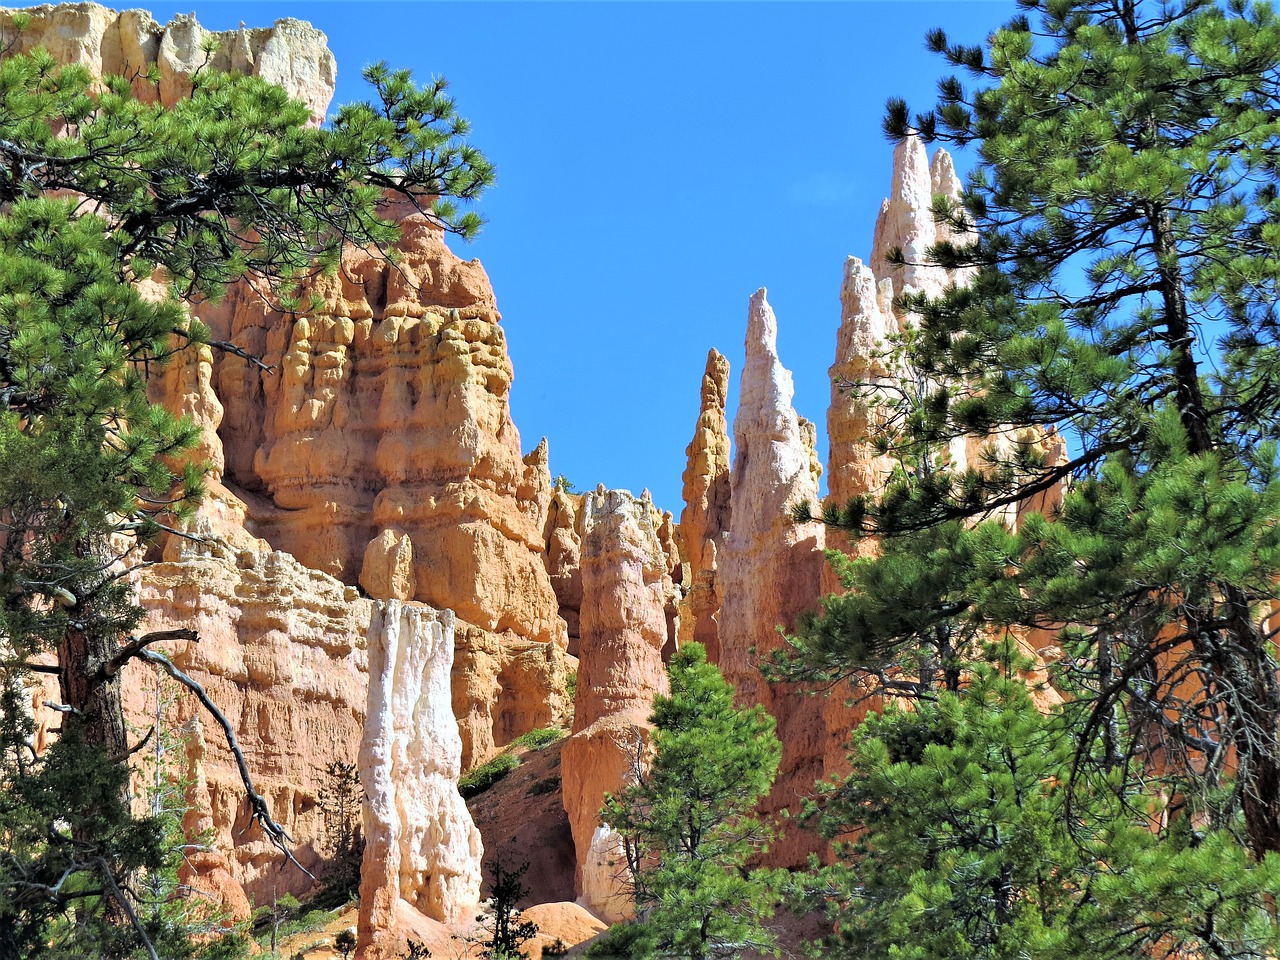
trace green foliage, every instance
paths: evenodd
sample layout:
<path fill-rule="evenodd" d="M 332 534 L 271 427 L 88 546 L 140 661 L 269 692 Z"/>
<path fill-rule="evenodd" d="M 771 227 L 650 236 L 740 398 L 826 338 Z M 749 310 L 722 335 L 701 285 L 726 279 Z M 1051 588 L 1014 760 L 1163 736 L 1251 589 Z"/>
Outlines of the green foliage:
<path fill-rule="evenodd" d="M 341 910 L 318 908 L 311 902 L 303 903 L 291 894 L 284 894 L 275 900 L 273 905 L 259 907 L 254 911 L 253 926 L 256 942 L 274 956 L 280 940 L 300 934 L 319 930 L 337 918 Z"/>
<path fill-rule="evenodd" d="M 464 775 L 459 779 L 459 791 L 464 798 L 469 799 L 487 790 L 521 764 L 519 758 L 512 753 L 502 753 Z"/>
<path fill-rule="evenodd" d="M 903 465 L 878 499 L 861 498 L 828 518 L 881 540 L 881 558 L 842 564 L 848 594 L 828 601 L 796 641 L 794 678 L 832 678 L 861 669 L 920 678 L 899 692 L 927 695 L 936 684 L 955 690 L 961 665 L 1008 627 L 1061 631 L 1060 678 L 1082 707 L 1074 735 L 1082 765 L 1167 777 L 1170 792 L 1191 792 L 1202 805 L 1230 778 L 1229 805 L 1243 811 L 1253 853 L 1280 851 L 1280 684 L 1267 616 L 1280 580 L 1280 488 L 1276 452 L 1280 434 L 1280 198 L 1275 140 L 1280 131 L 1280 25 L 1269 3 L 1025 1 L 1037 24 L 1020 15 L 978 47 L 957 46 L 935 30 L 929 45 L 977 79 L 972 91 L 957 77 L 942 81 L 938 106 L 913 120 L 924 138 L 978 145 L 978 162 L 960 205 L 940 198 L 934 213 L 956 232 L 926 254 L 936 266 L 973 269 L 969 283 L 935 297 L 908 291 L 898 304 L 916 317 L 897 345 L 905 380 L 925 388 L 886 402 L 885 422 L 897 425 L 879 441 Z M 1068 484 L 1064 501 L 1051 518 L 1025 514 L 1014 531 L 995 518 L 1000 510 Z M 953 438 L 998 433 L 1005 440 L 961 470 L 945 453 Z M 1066 461 L 1049 460 L 1035 439 L 1040 429 L 1056 429 L 1067 441 Z M 890 101 L 885 130 L 901 139 L 910 123 L 905 103 Z"/>
<path fill-rule="evenodd" d="M 1022 679 L 982 666 L 962 690 L 869 717 L 854 733 L 849 775 L 824 793 L 821 821 L 827 837 L 858 837 L 842 846 L 840 862 L 809 880 L 828 906 L 837 931 L 822 948 L 822 956 L 914 960 L 953 958 L 1097 958 L 1199 956 L 1266 957 L 1280 947 L 1280 929 L 1271 921 L 1270 906 L 1280 883 L 1280 857 L 1271 854 L 1259 865 L 1228 830 L 1195 835 L 1184 818 L 1162 832 L 1156 822 L 1163 805 L 1140 795 L 1118 797 L 1113 784 L 1077 780 L 1071 791 L 1073 745 L 1062 714 L 1041 714 Z"/>
<path fill-rule="evenodd" d="M 139 891 L 164 872 L 171 847 L 162 820 L 130 817 L 124 763 L 130 749 L 121 708 L 120 671 L 130 658 L 157 658 L 133 632 L 142 619 L 119 565 L 134 562 L 159 531 L 186 518 L 201 491 L 202 465 L 183 462 L 197 429 L 148 401 L 145 377 L 183 344 L 209 336 L 181 302 L 217 297 L 228 284 L 250 274 L 284 307 L 297 302 L 298 283 L 312 272 L 335 269 L 344 243 L 385 245 L 395 240 L 396 226 L 376 215 L 384 191 L 430 209 L 446 229 L 471 236 L 479 219 L 451 205 L 473 200 L 493 178 L 491 166 L 462 138 L 466 130 L 440 80 L 418 91 L 404 74 L 373 67 L 374 101 L 343 108 L 326 130 L 309 128 L 307 109 L 262 80 L 201 71 L 190 98 L 168 109 L 135 99 L 129 81 L 112 77 L 97 83 L 84 69 L 58 67 L 44 50 L 0 58 L 0 852 L 0 956 L 128 955 L 151 945 L 174 957 L 190 951 L 173 937 L 162 912 L 140 909 Z M 31 756 L 27 697 L 31 657 L 55 654 L 64 713 L 62 738 L 41 757 Z M 143 297 L 136 281 L 154 275 L 170 284 L 171 296 L 154 303 Z"/>
<path fill-rule="evenodd" d="M 343 960 L 347 960 L 356 947 L 357 941 L 355 934 L 351 929 L 340 931 L 335 937 L 334 942 L 334 948 L 342 955 Z"/>
<path fill-rule="evenodd" d="M 571 705 L 576 699 L 578 679 L 577 671 L 576 670 L 566 676 L 566 693 Z"/>
<path fill-rule="evenodd" d="M 638 755 L 633 783 L 616 796 L 607 796 L 601 818 L 621 833 L 634 886 L 638 918 L 627 935 L 632 957 L 730 958 L 747 949 L 771 949 L 773 940 L 763 924 L 772 914 L 775 898 L 765 876 L 744 869 L 748 859 L 770 842 L 771 832 L 750 814 L 775 777 L 781 753 L 773 719 L 758 706 L 748 710 L 735 708 L 733 688 L 707 660 L 702 645 L 690 642 L 671 658 L 669 668 L 671 696 L 655 698 L 652 763 L 646 768 Z"/>
<path fill-rule="evenodd" d="M 565 730 L 559 727 L 551 727 L 532 730 L 512 740 L 512 746 L 521 747 L 531 750 L 539 750 L 559 740 L 565 736 Z"/>
<path fill-rule="evenodd" d="M 529 866 L 527 862 L 515 870 L 506 870 L 499 857 L 492 864 L 493 884 L 488 901 L 490 913 L 479 918 L 489 926 L 489 937 L 481 941 L 482 951 L 481 956 L 493 960 L 513 960 L 524 955 L 521 947 L 538 933 L 538 926 L 534 921 L 524 918 L 518 908 L 519 901 L 527 895 L 528 891 L 520 881 Z"/>

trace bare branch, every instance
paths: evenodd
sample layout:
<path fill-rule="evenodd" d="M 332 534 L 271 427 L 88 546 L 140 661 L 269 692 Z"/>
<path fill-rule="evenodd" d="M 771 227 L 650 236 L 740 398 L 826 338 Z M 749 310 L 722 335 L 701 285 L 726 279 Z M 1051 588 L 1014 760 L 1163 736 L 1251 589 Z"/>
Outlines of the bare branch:
<path fill-rule="evenodd" d="M 134 656 L 158 665 L 172 678 L 188 688 L 221 726 L 229 748 L 234 756 L 252 813 L 252 819 L 258 822 L 270 841 L 285 855 L 288 860 L 309 877 L 314 876 L 297 861 L 288 845 L 293 840 L 287 833 L 271 816 L 265 798 L 256 791 L 243 752 L 230 722 L 210 697 L 199 682 L 178 668 L 164 656 L 151 650 L 141 648 Z"/>
<path fill-rule="evenodd" d="M 99 857 L 98 862 L 101 876 L 105 887 L 110 896 L 122 909 L 141 940 L 151 960 L 160 960 L 155 948 L 142 925 L 129 899 L 119 887 L 106 860 Z"/>
<path fill-rule="evenodd" d="M 275 367 L 262 362 L 259 358 L 231 342 L 220 340 L 203 341 L 210 347 L 233 355 L 242 358 L 260 370 L 268 374 L 274 373 Z M 196 340 L 189 331 L 175 327 L 172 332 L 190 342 Z"/>
<path fill-rule="evenodd" d="M 133 638 L 114 656 L 101 666 L 99 673 L 101 678 L 110 679 L 131 660 L 138 656 L 139 652 L 148 646 L 155 643 L 179 640 L 198 642 L 199 638 L 197 631 L 187 628 L 169 630 L 155 631 Z"/>

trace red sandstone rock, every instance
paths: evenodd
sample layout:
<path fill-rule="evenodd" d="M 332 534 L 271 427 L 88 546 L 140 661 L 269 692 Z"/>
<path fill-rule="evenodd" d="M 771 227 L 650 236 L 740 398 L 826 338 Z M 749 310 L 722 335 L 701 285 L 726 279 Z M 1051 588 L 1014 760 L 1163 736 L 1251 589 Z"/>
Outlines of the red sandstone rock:
<path fill-rule="evenodd" d="M 165 650 L 175 664 L 199 681 L 233 724 L 259 792 L 266 798 L 273 815 L 297 842 L 294 852 L 301 864 L 314 873 L 324 861 L 322 820 L 316 804 L 324 766 L 333 759 L 354 760 L 363 725 L 367 666 L 365 639 L 373 604 L 331 578 L 306 569 L 286 554 L 245 550 L 229 557 L 189 555 L 180 562 L 160 562 L 142 572 L 139 593 L 151 629 L 194 628 L 201 641 L 174 643 Z M 186 728 L 194 828 L 212 830 L 214 848 L 226 858 L 225 869 L 240 887 L 261 904 L 276 894 L 308 892 L 312 880 L 287 862 L 250 819 L 242 785 L 223 735 L 191 695 L 178 696 L 167 721 L 172 729 Z M 139 723 L 150 711 L 137 697 L 154 683 L 140 665 L 132 665 L 126 687 L 132 717 Z"/>
<path fill-rule="evenodd" d="M 564 806 L 570 820 L 577 857 L 576 881 L 581 903 L 612 923 L 628 914 L 631 906 L 625 894 L 624 868 L 616 855 L 605 853 L 615 864 L 601 863 L 601 851 L 615 851 L 615 838 L 599 816 L 606 792 L 617 792 L 628 780 L 634 763 L 642 755 L 654 696 L 668 690 L 661 652 L 667 641 L 666 601 L 671 589 L 666 558 L 655 529 L 650 504 L 623 491 L 599 490 L 583 498 L 582 578 L 583 594 L 578 682 L 572 735 L 564 746 L 562 756 Z"/>
<path fill-rule="evenodd" d="M 818 496 L 811 445 L 791 404 L 794 391 L 790 372 L 783 367 L 776 352 L 777 321 L 762 289 L 751 298 L 738 409 L 733 427 L 736 452 L 731 478 L 731 527 L 720 556 L 719 575 L 722 602 L 719 616 L 720 668 L 736 687 L 740 704 L 763 704 L 778 721 L 783 756 L 776 785 L 762 807 L 767 814 L 786 808 L 795 811 L 821 775 L 823 729 L 820 701 L 802 696 L 794 685 L 769 685 L 759 671 L 759 662 L 782 644 L 777 628 L 793 629 L 798 612 L 814 607 L 819 596 L 824 530 L 819 523 L 795 524 L 789 509 L 803 500 L 815 505 Z M 803 837 L 794 826 L 770 855 L 769 862 L 779 864 L 800 863 L 806 854 L 821 848 L 816 838 Z"/>

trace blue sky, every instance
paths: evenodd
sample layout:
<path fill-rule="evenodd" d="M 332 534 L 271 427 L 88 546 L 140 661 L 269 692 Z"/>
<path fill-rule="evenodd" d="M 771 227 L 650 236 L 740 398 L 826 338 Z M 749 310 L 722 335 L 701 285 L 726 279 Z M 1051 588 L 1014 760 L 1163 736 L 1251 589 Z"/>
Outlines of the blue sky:
<path fill-rule="evenodd" d="M 741 365 L 748 296 L 763 285 L 779 318 L 781 358 L 795 375 L 798 411 L 818 423 L 820 452 L 826 460 L 825 419 L 839 310 L 839 282 L 846 255 L 868 256 L 874 219 L 888 186 L 891 148 L 879 131 L 885 98 L 903 95 L 915 109 L 929 105 L 947 64 L 923 49 L 925 30 L 943 25 L 956 41 L 978 42 L 1015 12 L 1012 0 L 974 2 L 678 3 L 474 3 L 212 2 L 150 5 L 158 20 L 193 11 L 208 29 L 262 26 L 287 15 L 309 20 L 327 34 L 340 68 L 336 104 L 365 98 L 361 67 L 377 60 L 412 69 L 419 79 L 442 73 L 473 128 L 472 139 L 498 166 L 499 182 L 480 204 L 489 224 L 473 244 L 452 243 L 459 256 L 481 258 L 494 284 L 515 368 L 512 408 L 526 452 L 547 435 L 553 474 L 563 473 L 578 487 L 650 488 L 658 505 L 679 514 L 684 452 L 696 420 L 700 378 L 708 348 L 719 348 L 731 361 L 730 420 Z"/>

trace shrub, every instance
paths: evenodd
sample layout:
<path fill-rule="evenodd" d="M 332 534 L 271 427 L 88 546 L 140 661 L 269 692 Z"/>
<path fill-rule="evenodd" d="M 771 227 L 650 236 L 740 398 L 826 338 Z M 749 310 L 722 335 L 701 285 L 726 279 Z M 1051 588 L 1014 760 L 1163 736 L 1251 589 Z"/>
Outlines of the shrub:
<path fill-rule="evenodd" d="M 521 764 L 517 757 L 509 753 L 502 753 L 459 779 L 459 791 L 464 798 L 469 799 L 487 790 Z"/>
<path fill-rule="evenodd" d="M 561 779 L 558 775 L 541 780 L 535 783 L 527 790 L 526 797 L 540 796 L 558 790 L 561 786 Z"/>
<path fill-rule="evenodd" d="M 565 731 L 559 727 L 548 727 L 529 731 L 513 740 L 512 745 L 533 750 L 541 749 L 555 742 L 565 736 Z"/>

